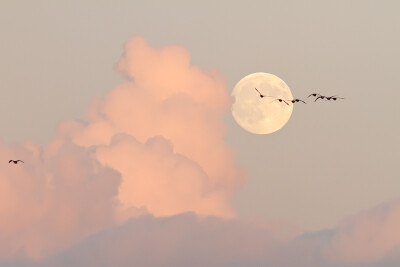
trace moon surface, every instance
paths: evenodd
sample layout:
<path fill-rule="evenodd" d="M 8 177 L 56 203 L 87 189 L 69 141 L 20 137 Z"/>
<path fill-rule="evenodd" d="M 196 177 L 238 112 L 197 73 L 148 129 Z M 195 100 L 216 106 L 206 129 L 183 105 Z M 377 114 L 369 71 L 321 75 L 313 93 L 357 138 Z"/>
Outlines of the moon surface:
<path fill-rule="evenodd" d="M 249 75 L 240 80 L 234 87 L 232 94 L 235 100 L 232 106 L 232 114 L 235 120 L 241 127 L 249 132 L 256 134 L 267 134 L 275 132 L 284 126 L 290 118 L 293 110 L 293 104 L 289 102 L 289 106 L 282 102 L 277 101 L 271 102 L 278 98 L 284 99 L 286 100 L 293 99 L 290 89 L 283 80 L 273 74 L 258 72 Z M 256 88 L 264 95 L 274 97 L 263 97 L 262 99 L 255 89 Z"/>

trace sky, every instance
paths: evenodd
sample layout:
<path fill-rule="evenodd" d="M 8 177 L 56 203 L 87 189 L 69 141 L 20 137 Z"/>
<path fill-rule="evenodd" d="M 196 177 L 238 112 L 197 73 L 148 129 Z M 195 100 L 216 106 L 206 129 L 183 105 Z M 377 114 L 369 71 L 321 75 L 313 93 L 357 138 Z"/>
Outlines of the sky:
<path fill-rule="evenodd" d="M 400 262 L 400 182 L 397 165 L 400 152 L 399 97 L 400 32 L 399 3 L 395 1 L 153 1 L 5 1 L 0 2 L 0 89 L 0 218 L 0 262 L 2 266 L 130 266 L 134 263 L 139 266 L 261 266 L 398 266 Z M 284 80 L 295 98 L 304 98 L 314 92 L 345 97 L 344 101 L 297 104 L 288 123 L 277 132 L 266 135 L 254 135 L 240 128 L 231 115 L 232 89 L 240 79 L 254 72 L 272 73 Z M 26 164 L 7 164 L 11 158 L 22 158 Z"/>

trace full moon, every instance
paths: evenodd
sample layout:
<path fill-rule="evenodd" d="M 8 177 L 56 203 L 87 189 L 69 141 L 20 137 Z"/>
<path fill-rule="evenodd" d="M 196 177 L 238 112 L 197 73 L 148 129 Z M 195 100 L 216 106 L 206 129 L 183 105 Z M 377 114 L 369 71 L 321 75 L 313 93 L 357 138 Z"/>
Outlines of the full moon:
<path fill-rule="evenodd" d="M 241 127 L 249 132 L 256 134 L 267 134 L 275 132 L 284 126 L 291 116 L 293 109 L 292 102 L 287 105 L 283 102 L 275 101 L 273 100 L 280 98 L 286 100 L 293 99 L 291 91 L 284 81 L 278 77 L 272 74 L 259 72 L 248 75 L 239 81 L 234 88 L 232 94 L 235 100 L 232 106 L 232 114 L 235 120 Z M 254 89 L 257 88 L 265 97 L 261 98 L 259 93 Z"/>

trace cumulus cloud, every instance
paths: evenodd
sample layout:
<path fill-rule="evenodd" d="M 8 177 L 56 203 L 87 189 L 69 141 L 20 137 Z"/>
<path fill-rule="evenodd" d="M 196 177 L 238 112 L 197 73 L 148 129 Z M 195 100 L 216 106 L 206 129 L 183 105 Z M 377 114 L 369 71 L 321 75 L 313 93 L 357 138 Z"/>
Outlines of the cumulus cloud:
<path fill-rule="evenodd" d="M 395 201 L 358 214 L 346 221 L 337 228 L 314 233 L 303 234 L 295 238 L 281 238 L 275 234 L 286 230 L 289 235 L 294 233 L 293 228 L 283 224 L 279 228 L 268 225 L 262 226 L 233 219 L 225 220 L 214 217 L 201 218 L 193 214 L 183 214 L 165 218 L 158 218 L 147 216 L 131 219 L 121 226 L 108 229 L 96 234 L 65 251 L 42 262 L 42 266 L 67 266 L 72 262 L 77 266 L 130 266 L 134 264 L 140 266 L 295 266 L 303 267 L 332 266 L 367 266 L 371 267 L 392 266 L 400 266 L 400 239 L 398 235 L 398 216 L 400 216 L 400 201 Z"/>
<path fill-rule="evenodd" d="M 166 218 L 157 218 L 146 216 L 130 220 L 123 225 L 119 227 L 106 230 L 88 239 L 67 251 L 46 261 L 44 265 L 61 266 L 66 266 L 66 263 L 73 261 L 81 266 L 129 266 L 133 264 L 137 266 L 246 266 L 250 263 L 258 262 L 271 256 L 276 250 L 279 243 L 266 229 L 235 220 L 224 220 L 214 217 L 200 218 L 193 214 L 182 214 Z M 85 255 L 99 255 L 99 257 L 89 257 Z"/>
<path fill-rule="evenodd" d="M 378 260 L 387 255 L 395 252 L 400 253 L 400 200 L 383 204 L 370 210 L 364 211 L 347 219 L 339 226 L 337 234 L 333 238 L 329 248 L 328 253 L 331 258 L 340 259 L 347 262 L 355 262 L 364 263 Z"/>
<path fill-rule="evenodd" d="M 56 130 L 53 140 L 43 146 L 27 143 L 16 145 L 0 145 L 0 200 L 0 266 L 7 266 L 271 266 L 400 266 L 400 201 L 394 201 L 360 213 L 344 221 L 335 229 L 299 235 L 298 229 L 289 224 L 258 224 L 240 221 L 230 205 L 231 197 L 244 182 L 244 171 L 235 164 L 234 151 L 224 142 L 225 130 L 222 119 L 229 110 L 231 102 L 223 77 L 215 70 L 207 71 L 191 65 L 188 50 L 179 46 L 151 48 L 143 38 L 135 36 L 126 43 L 124 55 L 114 68 L 127 79 L 102 98 L 95 98 L 88 109 L 85 122 L 63 121 Z M 8 164 L 8 159 L 22 159 L 27 163 L 18 165 Z"/>
<path fill-rule="evenodd" d="M 18 255 L 39 258 L 110 225 L 119 224 L 132 217 L 147 213 L 157 216 L 169 216 L 190 211 L 203 216 L 212 215 L 227 218 L 235 217 L 235 213 L 230 204 L 231 196 L 244 182 L 244 172 L 236 165 L 233 151 L 224 141 L 225 129 L 221 118 L 230 110 L 231 99 L 226 89 L 225 80 L 216 70 L 207 71 L 190 65 L 190 55 L 185 48 L 178 46 L 152 48 L 142 37 L 134 36 L 126 43 L 123 56 L 115 66 L 116 70 L 126 78 L 125 82 L 113 89 L 103 98 L 94 99 L 87 112 L 86 121 L 66 121 L 59 124 L 52 141 L 42 147 L 31 143 L 13 146 L 0 145 L 0 160 L 5 163 L 11 158 L 22 158 L 26 164 L 12 166 L 8 164 L 0 165 L 0 235 L 0 256 L 7 257 Z"/>
<path fill-rule="evenodd" d="M 122 182 L 120 186 L 119 200 L 124 207 L 145 207 L 151 213 L 157 216 L 171 215 L 184 212 L 195 212 L 199 214 L 231 217 L 236 214 L 229 204 L 232 195 L 244 182 L 244 172 L 236 166 L 232 149 L 224 142 L 225 130 L 222 120 L 223 116 L 230 110 L 231 99 L 226 89 L 225 80 L 217 71 L 206 71 L 190 65 L 190 56 L 185 48 L 178 46 L 155 48 L 149 46 L 143 38 L 134 36 L 125 44 L 125 53 L 114 68 L 128 78 L 125 82 L 111 91 L 101 100 L 94 101 L 89 110 L 86 124 L 67 122 L 60 126 L 60 131 L 65 132 L 78 145 L 85 147 L 97 146 L 96 154 L 99 161 L 104 165 L 110 166 L 122 174 Z M 124 138 L 115 138 L 120 134 L 124 134 Z"/>
<path fill-rule="evenodd" d="M 115 207 L 117 203 L 116 197 L 121 175 L 112 169 L 101 165 L 87 150 L 70 143 L 62 144 L 53 156 L 45 157 L 42 149 L 32 144 L 27 144 L 8 147 L 0 144 L 0 162 L 4 163 L 0 168 L 0 257 L 8 257 L 14 255 L 33 258 L 39 258 L 47 254 L 51 251 L 56 251 L 86 236 L 94 233 L 111 224 Z M 12 165 L 7 163 L 9 158 L 24 158 L 25 165 Z"/>

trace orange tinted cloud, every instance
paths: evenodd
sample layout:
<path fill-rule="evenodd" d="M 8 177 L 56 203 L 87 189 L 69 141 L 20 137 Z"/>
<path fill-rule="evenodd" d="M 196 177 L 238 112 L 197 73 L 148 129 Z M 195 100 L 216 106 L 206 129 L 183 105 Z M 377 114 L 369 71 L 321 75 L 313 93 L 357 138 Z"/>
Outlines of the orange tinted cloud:
<path fill-rule="evenodd" d="M 68 121 L 60 124 L 52 141 L 43 147 L 30 143 L 12 146 L 0 145 L 0 199 L 0 258 L 13 260 L 21 257 L 40 259 L 39 265 L 66 266 L 73 261 L 78 266 L 124 266 L 168 263 L 172 266 L 233 266 L 355 266 L 359 265 L 378 266 L 388 262 L 393 266 L 400 266 L 400 259 L 392 256 L 399 254 L 400 201 L 395 201 L 361 213 L 342 223 L 337 229 L 304 235 L 292 239 L 296 232 L 291 225 L 278 224 L 260 227 L 233 219 L 235 213 L 229 203 L 232 195 L 244 181 L 243 171 L 235 165 L 233 152 L 224 141 L 225 131 L 221 117 L 229 111 L 230 101 L 223 77 L 214 71 L 205 71 L 190 65 L 189 53 L 182 47 L 151 48 L 141 37 L 134 37 L 127 42 L 124 55 L 115 68 L 128 79 L 101 99 L 94 99 L 88 111 L 86 122 Z M 8 164 L 8 160 L 22 158 L 27 163 L 18 165 Z M 35 262 L 27 260 L 29 265 Z"/>
<path fill-rule="evenodd" d="M 188 50 L 179 46 L 151 48 L 142 37 L 133 37 L 126 43 L 124 55 L 114 68 L 128 79 L 112 90 L 102 99 L 94 99 L 87 113 L 87 122 L 65 121 L 59 125 L 52 141 L 42 147 L 30 143 L 14 146 L 0 145 L 0 160 L 5 164 L 0 165 L 0 236 L 4 242 L 0 242 L 0 257 L 8 257 L 21 254 L 28 257 L 39 258 L 65 247 L 90 234 L 143 213 L 149 213 L 155 216 L 167 216 L 185 212 L 194 212 L 201 215 L 213 215 L 229 218 L 236 215 L 230 204 L 231 196 L 244 182 L 244 172 L 236 166 L 233 151 L 224 141 L 225 129 L 222 118 L 230 109 L 231 99 L 226 89 L 225 80 L 217 71 L 206 71 L 191 65 Z M 26 164 L 13 165 L 5 163 L 13 158 L 22 158 Z"/>
<path fill-rule="evenodd" d="M 113 215 L 117 200 L 118 186 L 120 182 L 120 175 L 110 168 L 102 166 L 87 150 L 67 142 L 61 146 L 53 157 L 44 158 L 40 148 L 28 143 L 28 144 L 9 147 L 0 144 L 0 175 L 0 257 L 6 257 L 18 255 L 34 258 L 38 258 L 65 247 L 81 238 L 94 233 L 113 223 Z M 6 163 L 11 158 L 22 158 L 26 163 L 17 165 Z"/>
<path fill-rule="evenodd" d="M 149 212 L 157 216 L 163 216 L 192 211 L 204 215 L 213 215 L 231 217 L 235 214 L 229 203 L 232 194 L 240 187 L 244 180 L 243 171 L 236 166 L 233 152 L 224 141 L 225 129 L 222 121 L 223 117 L 230 109 L 231 99 L 227 91 L 224 78 L 215 71 L 205 71 L 190 65 L 190 56 L 185 48 L 177 46 L 158 48 L 150 47 L 143 38 L 135 36 L 126 43 L 124 55 L 116 65 L 115 69 L 128 78 L 123 84 L 115 88 L 101 100 L 95 100 L 88 113 L 88 124 L 71 126 L 71 138 L 77 144 L 85 147 L 98 146 L 96 154 L 99 161 L 103 164 L 111 167 L 122 174 L 119 199 L 125 207 L 146 207 Z M 113 142 L 118 134 L 125 134 L 123 140 Z"/>

